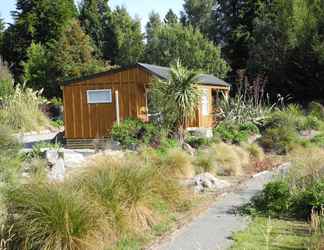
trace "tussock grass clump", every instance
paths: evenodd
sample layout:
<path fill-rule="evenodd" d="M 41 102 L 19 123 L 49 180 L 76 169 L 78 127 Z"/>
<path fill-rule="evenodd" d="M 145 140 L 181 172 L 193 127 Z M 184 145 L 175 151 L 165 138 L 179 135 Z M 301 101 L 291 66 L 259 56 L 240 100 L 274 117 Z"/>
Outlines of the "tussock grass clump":
<path fill-rule="evenodd" d="M 195 167 L 196 165 L 197 172 L 207 172 L 214 173 L 222 175 L 231 176 L 237 176 L 243 174 L 243 168 L 247 166 L 250 162 L 250 157 L 248 152 L 243 148 L 237 145 L 221 143 L 211 145 L 208 149 L 199 151 L 194 161 Z"/>
<path fill-rule="evenodd" d="M 255 143 L 250 144 L 248 143 L 244 143 L 240 145 L 248 152 L 248 153 L 250 157 L 256 160 L 260 161 L 264 160 L 265 156 L 263 149 L 257 144 Z"/>
<path fill-rule="evenodd" d="M 168 151 L 164 157 L 163 155 L 163 165 L 165 173 L 170 176 L 181 178 L 188 178 L 193 177 L 194 173 L 194 169 L 192 163 L 192 157 L 182 150 L 178 148 L 176 148 Z"/>
<path fill-rule="evenodd" d="M 148 209 L 152 191 L 151 184 L 148 180 L 152 174 L 152 170 L 145 167 L 140 167 L 140 162 L 136 161 L 132 162 L 125 159 L 110 159 L 107 157 L 101 157 L 96 161 L 92 162 L 91 165 L 80 174 L 76 184 L 80 190 L 81 189 L 96 199 L 105 207 L 106 214 L 110 217 L 110 223 L 117 232 L 123 232 L 132 229 L 147 229 L 152 222 L 151 213 Z"/>
<path fill-rule="evenodd" d="M 214 156 L 214 158 L 218 165 L 218 173 L 220 174 L 233 176 L 237 176 L 242 174 L 242 162 L 240 158 L 239 151 L 236 146 L 226 144 L 224 143 L 218 143 L 220 144 L 216 144 L 211 147 L 211 152 Z"/>
<path fill-rule="evenodd" d="M 14 220 L 8 225 L 13 225 L 12 229 L 14 236 L 13 240 L 19 249 L 64 249 L 68 250 L 81 249 L 104 249 L 105 242 L 110 230 L 103 215 L 101 207 L 81 194 L 62 185 L 42 183 L 24 185 L 10 190 L 6 193 L 6 197 L 8 205 L 8 210 L 12 215 L 11 219 Z"/>
<path fill-rule="evenodd" d="M 207 148 L 206 150 L 202 150 L 198 151 L 197 155 L 194 161 L 194 163 L 196 167 L 196 171 L 199 173 L 207 172 L 211 173 L 215 173 L 216 171 L 216 163 L 214 157 L 214 155 L 210 153 L 210 152 Z"/>

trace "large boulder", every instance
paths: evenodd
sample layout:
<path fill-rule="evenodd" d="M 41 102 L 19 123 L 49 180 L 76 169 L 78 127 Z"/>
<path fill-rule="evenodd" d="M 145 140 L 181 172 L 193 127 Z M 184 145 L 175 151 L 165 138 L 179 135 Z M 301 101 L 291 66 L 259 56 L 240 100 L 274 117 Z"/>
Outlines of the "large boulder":
<path fill-rule="evenodd" d="M 63 181 L 64 179 L 65 173 L 65 169 L 63 157 L 63 153 L 61 151 L 57 150 L 47 150 L 45 153 L 45 157 L 47 161 L 47 164 L 49 169 L 48 178 L 53 181 Z"/>
<path fill-rule="evenodd" d="M 69 150 L 65 149 L 64 152 L 64 163 L 66 168 L 73 168 L 80 167 L 85 160 L 85 158 L 83 154 L 76 152 L 72 150 Z"/>
<path fill-rule="evenodd" d="M 193 177 L 191 184 L 194 186 L 194 190 L 197 192 L 204 192 L 209 190 L 212 191 L 217 191 L 222 190 L 225 188 L 229 187 L 231 185 L 228 182 L 217 178 L 211 174 L 209 173 L 203 173 Z"/>

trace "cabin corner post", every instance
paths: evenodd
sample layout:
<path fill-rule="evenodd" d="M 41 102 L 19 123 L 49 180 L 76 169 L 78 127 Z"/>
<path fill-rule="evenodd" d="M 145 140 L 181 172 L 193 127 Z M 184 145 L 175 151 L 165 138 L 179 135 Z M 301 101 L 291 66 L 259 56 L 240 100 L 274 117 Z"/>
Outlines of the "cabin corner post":
<path fill-rule="evenodd" d="M 119 93 L 117 89 L 115 92 L 115 102 L 116 116 L 116 120 L 118 127 L 120 123 L 120 114 L 119 99 Z"/>

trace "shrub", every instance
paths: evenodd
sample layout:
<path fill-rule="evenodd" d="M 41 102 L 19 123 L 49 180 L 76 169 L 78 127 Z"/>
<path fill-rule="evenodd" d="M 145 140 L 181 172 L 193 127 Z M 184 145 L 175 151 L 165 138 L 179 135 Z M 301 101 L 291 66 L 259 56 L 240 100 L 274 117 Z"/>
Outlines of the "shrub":
<path fill-rule="evenodd" d="M 220 137 L 223 141 L 233 143 L 239 143 L 244 142 L 248 140 L 249 136 L 259 133 L 259 130 L 257 126 L 252 123 L 244 123 L 240 125 L 235 124 L 231 123 L 222 122 L 213 131 L 215 135 Z"/>
<path fill-rule="evenodd" d="M 317 146 L 322 147 L 320 148 L 324 148 L 324 133 L 321 133 L 315 136 L 315 137 L 311 139 L 311 143 L 313 143 Z"/>
<path fill-rule="evenodd" d="M 197 149 L 203 146 L 207 146 L 211 144 L 211 139 L 205 138 L 206 137 L 192 136 L 188 136 L 187 138 L 186 136 L 185 142 L 189 144 L 192 147 L 196 149 Z"/>
<path fill-rule="evenodd" d="M 39 130 L 45 127 L 49 127 L 49 121 L 47 117 L 40 111 L 39 106 L 46 101 L 41 97 L 42 91 L 34 91 L 29 88 L 24 87 L 26 86 L 17 85 L 12 95 L 8 96 L 3 99 L 2 105 L 2 109 L 0 109 L 0 119 L 1 123 L 6 125 L 14 130 L 23 131 L 28 131 Z"/>
<path fill-rule="evenodd" d="M 314 116 L 320 120 L 324 120 L 324 109 L 323 105 L 317 102 L 311 102 L 308 107 L 308 113 L 312 116 Z"/>
<path fill-rule="evenodd" d="M 120 142 L 122 146 L 126 147 L 130 147 L 132 145 L 141 143 L 150 144 L 159 144 L 160 139 L 161 135 L 160 129 L 156 127 L 152 124 L 147 124 L 137 119 L 132 118 L 128 118 L 119 124 L 120 125 L 115 124 L 112 129 L 111 134 L 113 140 Z"/>
<path fill-rule="evenodd" d="M 290 195 L 288 183 L 285 181 L 274 181 L 266 185 L 266 186 L 259 197 L 257 197 L 254 201 L 255 206 L 261 211 L 265 212 L 268 214 L 275 215 L 282 214 L 287 212 L 290 205 Z"/>
<path fill-rule="evenodd" d="M 95 202 L 91 202 L 80 194 L 61 185 L 44 183 L 42 184 L 31 184 L 18 187 L 7 192 L 6 197 L 9 207 L 8 211 L 14 216 L 8 218 L 13 225 L 14 241 L 19 249 L 104 249 L 105 240 L 109 234 L 110 230 L 103 215 L 102 210 Z"/>
<path fill-rule="evenodd" d="M 287 153 L 298 140 L 298 134 L 295 128 L 294 127 L 286 126 L 278 126 L 278 127 L 266 129 L 259 141 L 262 147 L 267 151 L 273 151 L 280 154 L 284 154 Z"/>

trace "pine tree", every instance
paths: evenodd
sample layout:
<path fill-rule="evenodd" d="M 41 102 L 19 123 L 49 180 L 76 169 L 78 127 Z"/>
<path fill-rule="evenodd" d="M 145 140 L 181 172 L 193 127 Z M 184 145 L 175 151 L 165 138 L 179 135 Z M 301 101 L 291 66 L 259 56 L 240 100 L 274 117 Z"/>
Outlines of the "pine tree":
<path fill-rule="evenodd" d="M 108 30 L 112 32 L 105 35 L 110 35 L 110 39 L 105 41 L 107 41 L 107 47 L 105 56 L 111 59 L 112 63 L 121 66 L 125 66 L 136 63 L 142 57 L 144 48 L 144 36 L 141 31 L 141 25 L 140 20 L 131 18 L 127 11 L 124 7 L 117 7 L 113 12 L 110 17 L 110 30 Z"/>
<path fill-rule="evenodd" d="M 107 32 L 109 21 L 108 19 L 111 11 L 108 5 L 108 0 L 83 0 L 80 5 L 79 10 L 80 14 L 79 17 L 80 23 L 82 27 L 85 31 L 92 39 L 98 50 L 97 53 L 102 56 L 104 54 L 105 40 L 105 32 Z"/>
<path fill-rule="evenodd" d="M 44 88 L 44 94 L 49 97 L 60 95 L 59 85 L 62 81 L 87 75 L 104 70 L 104 66 L 102 62 L 96 59 L 93 55 L 94 47 L 93 49 L 90 37 L 83 32 L 78 21 L 72 21 L 71 24 L 66 27 L 59 40 L 48 43 L 46 47 L 45 47 L 39 43 L 38 44 L 32 43 L 31 47 L 28 50 L 28 59 L 26 63 L 24 63 L 25 79 L 28 85 L 36 89 Z"/>
<path fill-rule="evenodd" d="M 174 24 L 178 23 L 178 18 L 176 14 L 174 13 L 172 9 L 169 9 L 169 10 L 165 16 L 164 21 L 165 24 Z"/>
<path fill-rule="evenodd" d="M 63 31 L 70 21 L 78 15 L 73 0 L 58 0 L 54 1 L 50 0 L 17 0 L 16 7 L 16 11 L 13 12 L 14 24 L 10 25 L 4 35 L 4 45 L 7 49 L 3 52 L 4 58 L 12 67 L 16 80 L 19 80 L 22 73 L 22 62 L 27 60 L 27 50 L 33 42 L 44 45 L 48 42 L 58 40 L 61 36 Z"/>
<path fill-rule="evenodd" d="M 154 35 L 154 33 L 157 29 L 161 27 L 162 24 L 161 19 L 159 13 L 152 11 L 149 15 L 149 20 L 147 24 L 146 25 L 146 37 L 148 41 L 151 40 Z"/>

